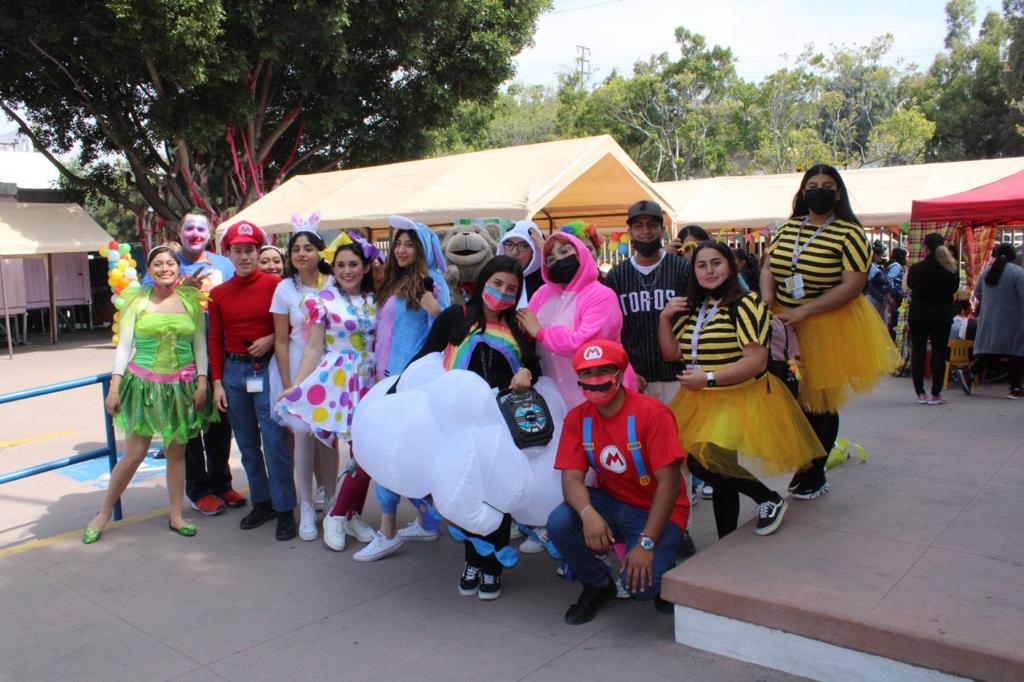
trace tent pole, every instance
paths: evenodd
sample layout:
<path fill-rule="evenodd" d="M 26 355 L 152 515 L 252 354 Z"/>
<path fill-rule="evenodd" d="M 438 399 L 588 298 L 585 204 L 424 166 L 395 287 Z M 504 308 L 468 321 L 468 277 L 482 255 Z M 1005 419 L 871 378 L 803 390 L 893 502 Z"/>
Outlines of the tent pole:
<path fill-rule="evenodd" d="M 53 254 L 47 254 L 46 259 L 48 274 L 49 298 L 50 328 L 50 344 L 57 344 L 57 317 L 55 291 L 55 275 L 53 261 Z"/>
<path fill-rule="evenodd" d="M 540 212 L 544 214 L 548 221 L 548 226 L 549 236 L 553 234 L 554 228 L 554 221 L 552 217 L 547 210 L 543 209 Z"/>
<path fill-rule="evenodd" d="M 9 359 L 13 361 L 13 345 L 11 332 L 8 297 L 4 272 L 4 260 L 0 257 L 0 292 L 2 292 L 4 307 L 5 329 L 6 333 Z"/>

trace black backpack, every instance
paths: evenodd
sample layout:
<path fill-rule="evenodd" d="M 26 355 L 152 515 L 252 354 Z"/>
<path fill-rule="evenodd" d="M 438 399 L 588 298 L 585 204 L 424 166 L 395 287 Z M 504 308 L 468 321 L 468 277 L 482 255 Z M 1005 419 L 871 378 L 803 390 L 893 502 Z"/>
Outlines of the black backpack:
<path fill-rule="evenodd" d="M 554 424 L 548 407 L 542 395 L 533 388 L 520 392 L 514 392 L 509 389 L 504 389 L 498 393 L 497 402 L 516 446 L 521 449 L 536 446 L 546 445 L 552 439 L 554 432 Z"/>

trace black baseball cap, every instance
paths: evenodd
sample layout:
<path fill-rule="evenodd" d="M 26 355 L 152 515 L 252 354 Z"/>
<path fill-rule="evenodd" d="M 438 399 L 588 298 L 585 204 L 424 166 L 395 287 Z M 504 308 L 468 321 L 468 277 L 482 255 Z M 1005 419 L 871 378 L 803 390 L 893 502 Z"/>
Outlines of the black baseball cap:
<path fill-rule="evenodd" d="M 663 212 L 659 204 L 652 200 L 645 199 L 637 202 L 629 207 L 627 215 L 627 225 L 634 219 L 641 216 L 650 216 L 654 217 L 661 222 L 663 222 Z"/>

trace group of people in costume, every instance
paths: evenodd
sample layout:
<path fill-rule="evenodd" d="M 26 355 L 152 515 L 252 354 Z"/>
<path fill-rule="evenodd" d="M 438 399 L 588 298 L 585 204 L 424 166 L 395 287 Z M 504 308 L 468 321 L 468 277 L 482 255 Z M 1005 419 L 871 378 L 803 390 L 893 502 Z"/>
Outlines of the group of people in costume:
<path fill-rule="evenodd" d="M 564 615 L 568 624 L 588 622 L 615 595 L 653 601 L 660 611 L 672 611 L 660 597 L 661 577 L 693 547 L 687 532 L 691 501 L 686 473 L 710 490 L 719 537 L 737 529 L 741 493 L 759 505 L 754 531 L 762 536 L 778 530 L 789 503 L 764 481 L 789 474 L 792 498 L 811 500 L 829 491 L 824 464 L 838 434 L 840 409 L 851 396 L 868 390 L 897 363 L 896 352 L 880 317 L 862 295 L 871 254 L 841 178 L 829 165 L 808 169 L 794 197 L 792 217 L 773 234 L 757 279 L 757 263 L 740 265 L 729 247 L 691 233 L 668 236 L 661 207 L 649 198 L 628 207 L 627 224 L 634 254 L 601 278 L 591 242 L 570 230 L 545 236 L 534 223 L 522 220 L 507 230 L 462 305 L 450 305 L 440 241 L 428 226 L 394 215 L 386 258 L 357 232 L 342 232 L 328 245 L 319 233 L 319 216 L 296 217 L 286 251 L 279 253 L 259 227 L 243 220 L 229 226 L 220 240 L 221 257 L 204 252 L 209 233 L 190 227 L 205 221 L 191 215 L 181 224 L 181 249 L 159 246 L 147 255 L 148 282 L 126 304 L 107 408 L 127 435 L 126 452 L 113 473 L 104 506 L 82 534 L 86 543 L 97 541 L 154 435 L 162 438 L 167 459 L 171 530 L 186 537 L 197 533 L 182 517 L 183 492 L 204 515 L 248 503 L 232 487 L 223 442 L 235 434 L 253 505 L 239 525 L 248 530 L 275 519 L 277 540 L 318 539 L 316 479 L 324 489 L 322 533 L 329 549 L 343 551 L 350 536 L 365 544 L 352 558 L 371 562 L 395 553 L 408 542 L 436 540 L 443 527 L 466 547 L 459 594 L 491 600 L 501 595 L 503 570 L 515 564 L 514 532 L 525 532 L 534 546 L 562 559 L 560 571 L 579 579 L 584 590 Z M 532 426 L 556 425 L 551 442 L 519 446 L 501 419 L 503 397 L 535 394 L 549 406 Z M 371 481 L 381 510 L 380 527 L 374 531 L 361 516 Z M 415 521 L 398 529 L 397 508 L 404 495 L 417 510 Z"/>

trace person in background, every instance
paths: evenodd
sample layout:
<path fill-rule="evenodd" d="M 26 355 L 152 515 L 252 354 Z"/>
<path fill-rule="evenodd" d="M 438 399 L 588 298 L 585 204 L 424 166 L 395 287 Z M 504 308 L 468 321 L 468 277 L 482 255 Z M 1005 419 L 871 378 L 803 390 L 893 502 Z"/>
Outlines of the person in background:
<path fill-rule="evenodd" d="M 885 271 L 889 284 L 889 297 L 887 302 L 888 320 L 888 327 L 891 337 L 895 340 L 895 330 L 898 323 L 900 308 L 905 297 L 905 287 L 907 251 L 901 247 L 896 247 L 891 251 L 889 261 Z"/>
<path fill-rule="evenodd" d="M 517 303 L 517 308 L 522 308 L 526 306 L 530 297 L 543 285 L 543 278 L 541 272 L 542 252 L 544 240 L 543 234 L 538 226 L 532 220 L 517 221 L 502 237 L 498 244 L 498 255 L 503 255 L 515 258 L 523 269 L 525 285 L 522 289 L 520 299 Z"/>
<path fill-rule="evenodd" d="M 884 320 L 887 309 L 887 302 L 890 289 L 890 285 L 884 261 L 885 255 L 885 246 L 879 241 L 875 241 L 872 246 L 872 259 L 868 271 L 865 293 L 872 305 Z"/>
<path fill-rule="evenodd" d="M 401 374 L 422 347 L 437 316 L 451 304 L 450 293 L 442 277 L 445 265 L 439 239 L 431 229 L 402 216 L 391 216 L 389 221 L 393 231 L 392 246 L 385 264 L 384 280 L 377 289 L 377 340 L 374 354 L 378 379 Z M 397 508 L 401 496 L 376 483 L 374 491 L 381 508 L 381 526 L 368 545 L 354 554 L 352 559 L 362 562 L 371 562 L 385 557 L 399 550 L 406 541 L 435 541 L 439 535 L 439 525 L 430 514 L 423 500 L 409 500 L 419 511 L 418 518 L 399 531 L 397 527 Z"/>
<path fill-rule="evenodd" d="M 911 338 L 911 364 L 913 381 L 918 404 L 938 405 L 947 402 L 941 391 L 945 375 L 945 367 L 948 357 L 948 343 L 954 311 L 954 297 L 959 287 L 959 266 L 944 245 L 945 238 L 940 233 L 929 233 L 923 238 L 924 258 L 910 267 L 907 277 L 907 283 L 911 296 L 908 315 L 909 331 Z M 924 366 L 929 344 L 931 348 L 931 396 L 924 392 Z"/>
<path fill-rule="evenodd" d="M 267 244 L 262 247 L 259 253 L 258 267 L 262 272 L 280 277 L 283 273 L 284 267 L 284 259 L 282 251 L 277 247 L 271 244 Z"/>
<path fill-rule="evenodd" d="M 691 224 L 684 227 L 677 233 L 676 238 L 670 241 L 669 246 L 670 250 L 676 252 L 690 260 L 693 259 L 690 252 L 698 244 L 710 240 L 710 236 L 706 230 L 698 225 Z"/>
<path fill-rule="evenodd" d="M 296 536 L 294 509 L 296 500 L 291 461 L 287 448 L 285 430 L 272 416 L 268 370 L 273 351 L 274 322 L 269 308 L 280 278 L 259 271 L 257 267 L 259 249 L 268 240 L 263 230 L 248 221 L 239 221 L 228 227 L 222 238 L 222 245 L 228 252 L 236 271 L 231 280 L 215 288 L 210 294 L 209 323 L 210 372 L 214 385 L 213 402 L 231 421 L 250 487 L 253 509 L 239 522 L 242 530 L 254 529 L 276 517 L 277 525 L 275 536 L 280 541 L 289 541 Z"/>
<path fill-rule="evenodd" d="M 759 291 L 760 267 L 757 255 L 743 248 L 735 248 L 734 253 L 739 275 L 742 283 L 747 291 Z"/>
<path fill-rule="evenodd" d="M 791 218 L 774 232 L 768 250 L 767 266 L 762 269 L 761 294 L 765 304 L 774 309 L 778 318 L 795 330 L 801 349 L 802 373 L 798 399 L 825 452 L 831 452 L 839 432 L 839 410 L 854 393 L 870 392 L 883 374 L 894 370 L 899 357 L 880 318 L 863 296 L 870 256 L 867 238 L 852 209 L 849 195 L 837 169 L 820 163 L 805 171 L 793 200 Z M 815 459 L 806 471 L 798 472 L 789 485 L 795 499 L 814 499 L 830 490 L 825 474 L 826 455 Z"/>
<path fill-rule="evenodd" d="M 672 604 L 660 598 L 662 575 L 674 566 L 682 534 L 688 523 L 689 501 L 683 487 L 681 468 L 685 455 L 679 444 L 675 421 L 670 410 L 656 399 L 624 387 L 623 378 L 629 361 L 624 349 L 616 342 L 599 340 L 583 343 L 571 359 L 586 399 L 567 413 L 559 439 L 555 467 L 561 470 L 565 501 L 550 513 L 547 526 L 553 544 L 584 586 L 578 600 L 565 612 L 564 621 L 573 626 L 591 621 L 600 607 L 616 596 L 618 589 L 601 557 L 616 543 L 626 544 L 621 579 L 630 596 L 641 601 L 653 600 L 658 612 L 673 614 Z M 590 468 L 596 472 L 595 486 L 589 488 L 584 481 Z"/>
<path fill-rule="evenodd" d="M 179 270 L 174 252 L 167 246 L 159 246 L 148 252 L 147 271 L 152 285 L 126 290 L 120 336 L 109 390 L 105 400 L 106 410 L 128 437 L 124 454 L 112 471 L 101 509 L 83 531 L 82 542 L 90 545 L 98 540 L 111 517 L 114 505 L 123 493 L 146 456 L 153 436 L 160 436 L 165 448 L 168 493 L 170 500 L 169 529 L 182 537 L 196 536 L 196 527 L 184 521 L 182 514 L 184 486 L 184 446 L 218 416 L 209 400 L 208 392 L 205 319 L 200 302 L 201 293 L 193 287 L 177 285 Z"/>
<path fill-rule="evenodd" d="M 998 357 L 1007 356 L 1010 387 L 1006 397 L 1016 401 L 1024 396 L 1021 384 L 1024 367 L 1024 269 L 1015 263 L 1017 256 L 1014 246 L 1008 242 L 995 245 L 992 254 L 994 261 L 979 279 L 973 296 L 980 302 L 979 318 L 974 348 L 976 362 L 965 378 L 964 384 L 969 387 L 973 382 L 974 375 L 993 364 Z"/>

